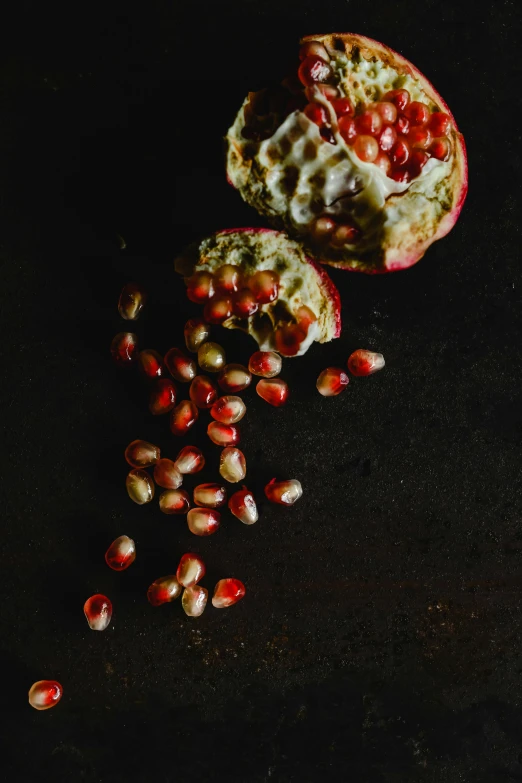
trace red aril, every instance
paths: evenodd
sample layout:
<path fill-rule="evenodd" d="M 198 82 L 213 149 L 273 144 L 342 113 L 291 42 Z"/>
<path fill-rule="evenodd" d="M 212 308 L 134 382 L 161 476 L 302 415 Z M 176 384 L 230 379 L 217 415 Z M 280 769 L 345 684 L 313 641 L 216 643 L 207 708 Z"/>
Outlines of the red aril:
<path fill-rule="evenodd" d="M 190 400 L 183 400 L 171 411 L 170 418 L 170 428 L 173 435 L 180 436 L 185 435 L 198 419 L 199 414 L 196 405 Z"/>
<path fill-rule="evenodd" d="M 193 403 L 199 408 L 205 409 L 211 407 L 218 397 L 218 391 L 211 379 L 203 375 L 197 375 L 192 382 L 189 391 L 189 395 Z"/>
<path fill-rule="evenodd" d="M 165 369 L 162 358 L 157 351 L 150 349 L 144 349 L 138 353 L 138 366 L 143 375 L 148 378 L 154 379 L 161 378 L 165 373 Z"/>
<path fill-rule="evenodd" d="M 391 103 L 395 106 L 398 111 L 404 111 L 408 104 L 410 100 L 410 95 L 407 89 L 397 89 L 388 92 L 383 96 L 382 101 Z"/>
<path fill-rule="evenodd" d="M 451 153 L 451 147 L 448 138 L 444 137 L 440 137 L 433 140 L 429 148 L 429 152 L 431 156 L 441 161 L 445 161 L 449 160 Z"/>
<path fill-rule="evenodd" d="M 247 368 L 240 364 L 227 364 L 221 371 L 218 377 L 218 383 L 221 389 L 227 394 L 235 394 L 246 389 L 251 384 L 252 376 Z"/>
<path fill-rule="evenodd" d="M 328 82 L 332 76 L 332 70 L 326 61 L 316 55 L 308 55 L 302 62 L 299 68 L 298 73 L 299 79 L 305 87 L 317 83 L 321 83 Z"/>
<path fill-rule="evenodd" d="M 214 274 L 214 278 L 215 288 L 217 292 L 227 295 L 231 295 L 239 290 L 241 281 L 241 273 L 238 266 L 230 264 L 223 264 Z"/>
<path fill-rule="evenodd" d="M 382 101 L 371 104 L 370 108 L 378 112 L 382 119 L 383 123 L 388 124 L 392 124 L 396 121 L 398 114 L 397 107 L 392 102 L 386 101 Z"/>
<path fill-rule="evenodd" d="M 287 357 L 297 356 L 299 354 L 301 347 L 305 340 L 307 335 L 307 330 L 303 329 L 300 325 L 291 323 L 279 327 L 275 330 L 274 339 L 276 349 L 282 356 Z"/>
<path fill-rule="evenodd" d="M 134 333 L 126 332 L 119 332 L 113 339 L 111 345 L 111 353 L 114 360 L 117 365 L 124 367 L 131 365 L 137 359 L 138 345 L 138 338 Z"/>
<path fill-rule="evenodd" d="M 318 42 L 312 41 L 303 45 L 300 49 L 299 54 L 299 58 L 301 61 L 310 56 L 315 56 L 320 58 L 327 63 L 330 59 L 330 58 L 324 46 Z"/>
<path fill-rule="evenodd" d="M 112 603 L 107 597 L 101 594 L 95 594 L 86 600 L 84 607 L 84 613 L 89 626 L 92 630 L 99 631 L 103 631 L 109 626 L 112 615 Z"/>
<path fill-rule="evenodd" d="M 162 512 L 168 515 L 178 515 L 187 513 L 190 507 L 190 499 L 188 494 L 186 491 L 179 489 L 173 489 L 162 492 L 159 499 L 159 507 Z"/>
<path fill-rule="evenodd" d="M 232 311 L 235 316 L 241 319 L 246 319 L 258 311 L 259 305 L 252 291 L 248 288 L 242 288 L 232 300 Z"/>
<path fill-rule="evenodd" d="M 207 433 L 211 441 L 215 444 L 223 447 L 236 445 L 240 439 L 240 435 L 238 429 L 233 425 L 222 424 L 221 422 L 213 421 L 208 426 Z"/>
<path fill-rule="evenodd" d="M 353 116 L 354 112 L 353 106 L 351 102 L 347 97 L 331 100 L 332 105 L 337 117 L 340 118 L 346 116 Z"/>
<path fill-rule="evenodd" d="M 405 184 L 411 181 L 412 177 L 410 171 L 406 166 L 402 166 L 394 169 L 393 168 L 390 174 L 390 178 L 397 182 Z"/>
<path fill-rule="evenodd" d="M 374 164 L 382 170 L 385 175 L 389 176 L 391 169 L 391 163 L 389 157 L 384 152 L 380 152 L 376 159 L 375 158 Z"/>
<path fill-rule="evenodd" d="M 219 471 L 221 476 L 230 483 L 236 483 L 244 479 L 246 474 L 246 461 L 242 451 L 234 447 L 225 447 L 221 453 L 220 458 L 220 464 Z"/>
<path fill-rule="evenodd" d="M 395 144 L 390 153 L 390 158 L 391 162 L 394 167 L 402 166 L 408 162 L 410 155 L 410 149 L 409 145 L 406 140 L 402 139 L 398 139 L 400 140 Z"/>
<path fill-rule="evenodd" d="M 190 300 L 196 303 L 205 303 L 208 299 L 214 295 L 214 280 L 213 275 L 208 272 L 202 271 L 198 271 L 191 276 L 187 281 L 187 295 Z"/>
<path fill-rule="evenodd" d="M 266 378 L 272 378 L 280 374 L 282 366 L 282 360 L 280 355 L 273 351 L 257 351 L 250 357 L 249 364 L 249 370 L 254 375 Z"/>
<path fill-rule="evenodd" d="M 63 693 L 63 688 L 59 682 L 54 680 L 42 680 L 34 683 L 31 687 L 28 694 L 29 704 L 37 710 L 42 711 L 56 706 L 62 697 Z"/>
<path fill-rule="evenodd" d="M 373 162 L 376 158 L 379 152 L 379 145 L 374 137 L 367 135 L 359 135 L 355 140 L 353 146 L 356 155 L 362 160 L 366 162 Z"/>
<path fill-rule="evenodd" d="M 427 127 L 412 127 L 408 133 L 407 138 L 411 148 L 427 149 L 432 141 L 431 133 Z"/>
<path fill-rule="evenodd" d="M 174 575 L 169 575 L 155 580 L 150 586 L 147 591 L 147 598 L 150 604 L 156 607 L 174 601 L 181 593 L 182 589 L 181 585 Z"/>
<path fill-rule="evenodd" d="M 378 143 L 381 150 L 385 152 L 389 152 L 394 146 L 397 141 L 397 131 L 391 126 L 385 126 L 378 138 Z"/>
<path fill-rule="evenodd" d="M 183 477 L 173 461 L 166 458 L 162 458 L 155 465 L 153 474 L 155 482 L 161 487 L 167 489 L 178 489 L 181 485 L 183 481 Z"/>
<path fill-rule="evenodd" d="M 194 446 L 185 446 L 179 453 L 174 464 L 181 474 L 193 474 L 202 470 L 205 464 L 205 458 L 200 449 Z"/>
<path fill-rule="evenodd" d="M 226 503 L 227 497 L 227 493 L 225 487 L 216 483 L 205 483 L 195 487 L 193 495 L 194 503 L 198 506 L 213 508 L 217 508 L 222 506 Z"/>
<path fill-rule="evenodd" d="M 354 376 L 361 377 L 367 376 L 372 374 L 383 368 L 386 363 L 382 354 L 362 349 L 358 349 L 352 353 L 348 359 L 347 364 L 349 370 Z"/>
<path fill-rule="evenodd" d="M 451 120 L 448 114 L 436 111 L 431 114 L 428 122 L 428 126 L 431 132 L 433 137 L 445 136 L 449 133 L 451 126 Z"/>
<path fill-rule="evenodd" d="M 208 324 L 201 319 L 190 319 L 185 323 L 184 332 L 185 342 L 187 349 L 191 352 L 196 353 L 201 345 L 206 342 L 210 333 L 210 328 Z"/>
<path fill-rule="evenodd" d="M 359 240 L 361 233 L 359 229 L 353 225 L 344 224 L 338 225 L 332 235 L 331 242 L 334 247 L 342 247 L 346 245 L 351 245 Z"/>
<path fill-rule="evenodd" d="M 334 220 L 326 216 L 322 216 L 315 221 L 312 227 L 312 234 L 315 240 L 319 242 L 325 241 L 332 233 L 336 229 L 336 224 Z"/>
<path fill-rule="evenodd" d="M 348 116 L 344 116 L 339 119 L 338 126 L 339 132 L 341 136 L 348 145 L 352 146 L 357 138 L 357 129 L 355 121 L 352 117 Z"/>
<path fill-rule="evenodd" d="M 355 118 L 355 122 L 358 133 L 364 135 L 377 136 L 381 131 L 383 124 L 383 119 L 378 111 L 367 109 Z"/>
<path fill-rule="evenodd" d="M 124 286 L 121 292 L 118 304 L 118 309 L 120 316 L 126 320 L 136 320 L 139 316 L 146 302 L 146 294 L 142 287 L 136 283 L 129 283 Z"/>
<path fill-rule="evenodd" d="M 349 377 L 342 369 L 334 367 L 329 367 L 321 372 L 317 380 L 316 385 L 319 393 L 326 397 L 335 396 L 339 394 L 345 389 L 349 382 Z"/>
<path fill-rule="evenodd" d="M 215 608 L 226 608 L 233 605 L 243 598 L 246 592 L 244 584 L 239 580 L 232 578 L 220 579 L 215 587 L 212 603 Z"/>
<path fill-rule="evenodd" d="M 304 109 L 303 113 L 307 116 L 310 121 L 316 124 L 321 127 L 326 126 L 329 122 L 329 118 L 324 107 L 319 104 L 315 103 L 309 103 Z"/>
<path fill-rule="evenodd" d="M 131 500 L 140 506 L 151 502 L 154 496 L 154 485 L 149 475 L 146 471 L 138 469 L 134 469 L 127 474 L 126 483 L 127 492 Z"/>
<path fill-rule="evenodd" d="M 269 270 L 261 270 L 253 274 L 248 281 L 248 286 L 254 295 L 259 304 L 264 304 L 272 302 L 278 298 L 279 292 L 279 277 L 276 273 Z"/>
<path fill-rule="evenodd" d="M 195 361 L 191 358 L 187 357 L 182 351 L 177 348 L 171 348 L 164 357 L 164 362 L 170 374 L 179 382 L 190 382 L 197 375 L 197 367 Z"/>
<path fill-rule="evenodd" d="M 159 379 L 149 395 L 149 410 L 154 415 L 162 415 L 170 412 L 175 405 L 176 399 L 176 387 L 172 381 L 168 379 Z"/>
<path fill-rule="evenodd" d="M 186 588 L 194 586 L 202 579 L 206 572 L 206 567 L 201 557 L 194 553 L 186 553 L 181 557 L 176 574 L 176 578 L 180 585 Z"/>
<path fill-rule="evenodd" d="M 398 117 L 398 118 L 394 125 L 395 128 L 398 134 L 405 135 L 409 134 L 410 126 L 410 121 L 406 116 L 402 115 Z"/>
<path fill-rule="evenodd" d="M 227 425 L 234 424 L 240 421 L 244 416 L 246 412 L 246 405 L 240 397 L 231 395 L 227 395 L 220 398 L 215 402 L 210 411 L 212 417 L 217 421 Z"/>
<path fill-rule="evenodd" d="M 187 515 L 187 522 L 189 529 L 194 535 L 203 536 L 211 535 L 217 531 L 220 525 L 221 520 L 221 516 L 219 512 L 213 509 L 203 508 L 197 507 L 190 510 Z"/>
<path fill-rule="evenodd" d="M 221 324 L 229 318 L 232 314 L 232 299 L 228 297 L 216 295 L 207 301 L 204 308 L 204 316 L 206 321 L 211 324 Z"/>
<path fill-rule="evenodd" d="M 235 516 L 244 524 L 251 525 L 258 521 L 258 511 L 253 494 L 245 486 L 232 495 L 229 500 L 228 505 L 230 511 Z"/>
<path fill-rule="evenodd" d="M 429 158 L 428 154 L 425 150 L 421 149 L 413 149 L 408 164 L 408 168 L 412 178 L 414 178 L 420 175 L 424 166 L 428 162 Z"/>
<path fill-rule="evenodd" d="M 204 342 L 198 350 L 198 362 L 202 370 L 209 372 L 218 372 L 226 365 L 226 355 L 224 349 L 219 344 L 212 342 Z"/>
<path fill-rule="evenodd" d="M 426 124 L 430 117 L 430 112 L 428 106 L 421 102 L 417 101 L 411 101 L 404 111 L 412 126 L 421 126 Z"/>
<path fill-rule="evenodd" d="M 135 542 L 126 535 L 122 535 L 112 542 L 105 555 L 105 559 L 108 566 L 113 570 L 118 571 L 122 571 L 128 568 L 134 561 L 136 557 L 136 551 Z"/>
<path fill-rule="evenodd" d="M 199 617 L 203 612 L 206 606 L 208 598 L 208 591 L 204 588 L 196 584 L 195 586 L 186 588 L 183 592 L 182 599 L 182 606 L 186 614 L 193 617 Z"/>
<path fill-rule="evenodd" d="M 303 495 L 302 486 L 298 480 L 293 480 L 277 481 L 274 477 L 265 487 L 265 494 L 269 501 L 280 505 L 291 506 Z"/>
<path fill-rule="evenodd" d="M 288 386 L 286 382 L 278 378 L 272 378 L 270 379 L 263 379 L 259 381 L 256 387 L 256 391 L 259 396 L 267 402 L 275 407 L 280 407 L 286 404 L 288 398 L 289 392 Z"/>
<path fill-rule="evenodd" d="M 160 449 L 156 446 L 143 440 L 133 440 L 127 447 L 124 453 L 125 458 L 128 464 L 135 468 L 145 468 L 154 465 L 160 458 Z"/>

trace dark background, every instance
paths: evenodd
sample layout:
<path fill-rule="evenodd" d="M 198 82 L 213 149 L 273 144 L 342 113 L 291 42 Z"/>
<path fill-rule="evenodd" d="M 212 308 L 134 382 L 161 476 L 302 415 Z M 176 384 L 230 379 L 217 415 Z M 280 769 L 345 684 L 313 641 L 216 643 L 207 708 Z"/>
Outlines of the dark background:
<path fill-rule="evenodd" d="M 0 637 L 2 709 L 1 764 L 6 781 L 173 781 L 414 783 L 522 781 L 522 582 L 520 220 L 520 6 L 516 3 L 388 2 L 271 1 L 184 5 L 150 1 L 139 6 L 23 3 L 2 12 L 0 91 L 2 519 L 0 581 L 4 629 Z M 220 532 L 208 540 L 194 539 L 181 521 L 160 515 L 157 505 L 136 507 L 125 496 L 123 448 L 137 436 L 154 441 L 171 457 L 181 446 L 147 410 L 145 389 L 137 377 L 116 371 L 108 351 L 112 336 L 124 327 L 115 310 L 119 291 L 126 281 L 138 278 L 150 293 L 149 307 L 136 327 L 143 344 L 163 351 L 180 342 L 182 325 L 191 310 L 171 262 L 185 243 L 224 226 L 262 224 L 224 180 L 221 140 L 246 92 L 281 74 L 294 59 L 300 34 L 350 29 L 382 40 L 414 61 L 446 98 L 468 143 L 471 191 L 457 227 L 410 271 L 374 278 L 332 271 L 343 298 L 343 337 L 283 366 L 293 394 L 286 410 L 270 409 L 249 390 L 243 432 L 249 484 L 258 494 L 272 475 L 300 478 L 305 496 L 291 511 L 262 504 L 259 524 L 247 528 L 228 516 Z M 199 620 L 185 617 L 178 602 L 154 610 L 144 598 L 150 581 L 172 571 L 185 550 L 201 552 L 208 564 L 207 588 L 226 575 L 244 580 L 248 596 L 236 607 L 219 613 L 210 606 Z M 354 380 L 340 399 L 324 400 L 313 388 L 318 371 L 362 346 L 384 352 L 387 369 L 370 379 Z M 103 635 L 88 631 L 81 608 L 86 597 L 101 590 L 114 602 L 113 623 Z M 103 564 L 106 546 L 122 532 L 136 538 L 138 558 L 129 571 L 116 575 Z M 27 706 L 27 688 L 40 678 L 57 678 L 65 688 L 58 708 L 40 714 Z M 253 346 L 247 338 L 215 332 L 233 360 L 246 361 Z M 209 447 L 208 479 L 215 475 L 218 448 Z M 203 416 L 190 441 L 205 443 Z"/>

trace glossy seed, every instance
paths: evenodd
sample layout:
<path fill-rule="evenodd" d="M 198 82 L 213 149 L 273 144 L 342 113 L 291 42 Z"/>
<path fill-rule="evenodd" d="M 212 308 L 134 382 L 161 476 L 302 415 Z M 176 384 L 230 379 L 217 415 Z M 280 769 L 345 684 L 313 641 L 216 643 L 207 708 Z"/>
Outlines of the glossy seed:
<path fill-rule="evenodd" d="M 120 295 L 118 305 L 118 309 L 120 316 L 126 320 L 136 320 L 139 316 L 146 302 L 146 296 L 145 292 L 139 284 L 135 283 L 128 283 L 123 288 Z"/>
<path fill-rule="evenodd" d="M 155 580 L 149 587 L 147 591 L 147 598 L 150 604 L 155 607 L 174 601 L 181 593 L 182 587 L 175 575 L 169 575 Z"/>
<path fill-rule="evenodd" d="M 216 483 L 205 483 L 195 487 L 193 495 L 194 503 L 198 506 L 213 508 L 217 508 L 222 506 L 226 503 L 227 497 L 227 493 L 225 487 Z"/>
<path fill-rule="evenodd" d="M 202 579 L 206 572 L 206 568 L 204 562 L 197 554 L 191 553 L 186 553 L 181 558 L 177 569 L 176 576 L 179 584 L 186 588 L 193 586 Z"/>
<path fill-rule="evenodd" d="M 227 294 L 231 294 L 237 292 L 239 288 L 241 280 L 241 271 L 239 267 L 231 264 L 225 264 L 218 268 L 214 275 L 214 279 L 216 291 Z"/>
<path fill-rule="evenodd" d="M 189 396 L 198 408 L 206 409 L 211 407 L 216 400 L 218 399 L 219 393 L 216 387 L 210 378 L 204 375 L 197 375 L 192 382 L 189 391 Z"/>
<path fill-rule="evenodd" d="M 152 390 L 149 397 L 149 410 L 154 415 L 163 415 L 170 412 L 174 408 L 176 400 L 176 385 L 169 379 L 164 378 L 158 380 L 155 386 Z"/>
<path fill-rule="evenodd" d="M 218 383 L 222 390 L 227 394 L 235 394 L 247 388 L 250 384 L 252 379 L 252 375 L 246 367 L 240 364 L 227 364 L 221 371 L 218 377 Z"/>
<path fill-rule="evenodd" d="M 201 368 L 202 369 L 207 372 L 218 372 L 226 365 L 226 355 L 224 350 L 219 344 L 212 342 L 204 342 L 198 350 L 198 362 Z"/>
<path fill-rule="evenodd" d="M 248 288 L 242 288 L 232 299 L 232 314 L 241 319 L 245 319 L 256 313 L 259 309 L 259 305 L 252 291 Z"/>
<path fill-rule="evenodd" d="M 63 689 L 60 683 L 54 680 L 42 680 L 34 683 L 30 688 L 28 696 L 30 705 L 37 710 L 42 711 L 56 706 L 62 697 L 63 693 Z"/>
<path fill-rule="evenodd" d="M 167 515 L 175 515 L 187 513 L 190 507 L 190 499 L 188 493 L 181 489 L 165 490 L 160 496 L 159 503 L 160 510 Z"/>
<path fill-rule="evenodd" d="M 189 383 L 196 376 L 197 372 L 196 362 L 187 356 L 179 349 L 174 347 L 168 351 L 164 358 L 164 362 L 170 374 L 179 382 Z"/>
<path fill-rule="evenodd" d="M 190 400 L 183 400 L 171 411 L 170 420 L 170 428 L 173 435 L 180 436 L 185 435 L 195 423 L 197 421 L 199 414 L 197 406 Z"/>
<path fill-rule="evenodd" d="M 146 471 L 138 469 L 134 469 L 127 474 L 126 482 L 126 486 L 129 497 L 134 502 L 139 505 L 143 505 L 148 503 L 154 498 L 154 485 L 149 475 Z"/>
<path fill-rule="evenodd" d="M 259 396 L 267 402 L 275 407 L 283 406 L 287 401 L 289 393 L 289 389 L 286 382 L 278 378 L 271 379 L 263 379 L 259 381 L 256 387 L 256 391 Z"/>
<path fill-rule="evenodd" d="M 216 532 L 220 525 L 221 517 L 220 513 L 214 509 L 202 508 L 198 507 L 190 510 L 187 515 L 187 523 L 190 531 L 194 534 L 200 536 L 207 536 Z"/>
<path fill-rule="evenodd" d="M 223 447 L 237 445 L 240 439 L 240 434 L 238 429 L 233 425 L 226 425 L 216 421 L 212 421 L 208 426 L 207 433 L 211 441 L 215 444 Z"/>
<path fill-rule="evenodd" d="M 352 353 L 348 359 L 347 364 L 349 370 L 354 376 L 361 377 L 370 375 L 382 369 L 385 365 L 385 361 L 382 354 L 362 349 L 358 349 Z"/>
<path fill-rule="evenodd" d="M 144 468 L 149 467 L 157 463 L 160 458 L 160 449 L 156 446 L 143 440 L 138 439 L 131 442 L 127 447 L 124 454 L 126 460 L 129 465 L 134 468 Z"/>
<path fill-rule="evenodd" d="M 317 380 L 316 385 L 319 393 L 326 397 L 336 396 L 339 394 L 345 389 L 349 382 L 349 377 L 342 369 L 334 367 L 329 367 L 321 372 Z"/>
<path fill-rule="evenodd" d="M 214 279 L 211 273 L 204 271 L 200 271 L 195 273 L 186 281 L 187 285 L 187 297 L 193 302 L 202 304 L 214 295 Z"/>
<path fill-rule="evenodd" d="M 111 352 L 113 359 L 118 366 L 123 367 L 129 366 L 135 362 L 138 354 L 138 339 L 136 334 L 128 332 L 119 332 L 113 339 L 111 345 Z"/>
<path fill-rule="evenodd" d="M 167 489 L 178 489 L 181 485 L 183 481 L 183 477 L 173 461 L 166 458 L 162 458 L 155 465 L 153 474 L 155 482 L 161 487 Z"/>
<path fill-rule="evenodd" d="M 142 374 L 147 378 L 154 379 L 161 378 L 165 373 L 165 369 L 162 358 L 158 352 L 152 349 L 145 349 L 140 351 L 137 358 L 137 364 Z"/>
<path fill-rule="evenodd" d="M 246 461 L 243 452 L 237 448 L 233 447 L 225 447 L 220 456 L 220 464 L 219 471 L 221 476 L 230 483 L 236 483 L 244 479 L 246 474 Z"/>
<path fill-rule="evenodd" d="M 246 412 L 246 405 L 240 397 L 228 395 L 220 398 L 216 401 L 210 410 L 211 415 L 215 420 L 227 425 L 239 422 L 244 416 Z"/>
<path fill-rule="evenodd" d="M 279 295 L 279 277 L 276 273 L 269 270 L 260 270 L 250 277 L 248 281 L 248 286 L 253 293 L 258 303 L 261 304 L 271 303 L 277 299 Z"/>
<path fill-rule="evenodd" d="M 184 336 L 187 349 L 191 352 L 196 353 L 201 345 L 207 340 L 210 333 L 210 326 L 201 319 L 191 319 L 186 322 L 184 329 Z"/>
<path fill-rule="evenodd" d="M 286 506 L 292 506 L 302 495 L 302 486 L 298 480 L 277 481 L 274 477 L 265 487 L 265 494 L 269 501 Z"/>
<path fill-rule="evenodd" d="M 266 378 L 272 378 L 280 374 L 282 366 L 282 359 L 280 355 L 273 351 L 257 351 L 250 357 L 249 364 L 249 369 L 252 374 Z"/>
<path fill-rule="evenodd" d="M 107 564 L 112 570 L 121 571 L 129 567 L 134 561 L 136 557 L 136 551 L 135 542 L 126 535 L 122 535 L 112 542 L 105 555 L 105 559 Z"/>
<path fill-rule="evenodd" d="M 86 600 L 84 607 L 84 613 L 90 628 L 96 631 L 103 631 L 109 626 L 112 615 L 112 603 L 107 597 L 101 594 L 95 594 Z"/>
<path fill-rule="evenodd" d="M 206 606 L 208 598 L 208 590 L 198 585 L 194 585 L 196 586 L 185 588 L 182 597 L 182 606 L 185 612 L 188 616 L 197 617 L 202 614 Z"/>
<path fill-rule="evenodd" d="M 180 450 L 175 462 L 175 465 L 181 474 L 193 474 L 201 471 L 205 464 L 205 457 L 199 448 L 189 445 Z"/>
<path fill-rule="evenodd" d="M 244 597 L 246 590 L 244 584 L 239 580 L 232 578 L 220 579 L 215 587 L 212 603 L 215 608 L 226 608 L 236 603 Z"/>
<path fill-rule="evenodd" d="M 244 524 L 251 525 L 258 521 L 258 512 L 256 503 L 253 494 L 245 486 L 232 495 L 229 500 L 228 505 L 230 511 L 235 516 Z"/>

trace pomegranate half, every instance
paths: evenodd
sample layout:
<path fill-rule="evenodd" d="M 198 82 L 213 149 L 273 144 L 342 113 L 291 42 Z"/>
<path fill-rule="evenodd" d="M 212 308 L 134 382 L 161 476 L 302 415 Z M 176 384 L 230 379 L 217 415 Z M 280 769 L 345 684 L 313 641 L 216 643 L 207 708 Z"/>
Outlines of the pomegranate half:
<path fill-rule="evenodd" d="M 348 33 L 308 36 L 301 40 L 300 65 L 280 86 L 249 94 L 227 134 L 227 176 L 244 200 L 303 244 L 306 253 L 336 267 L 370 273 L 380 273 L 407 268 L 417 262 L 433 242 L 447 234 L 456 222 L 467 193 L 467 162 L 464 140 L 447 105 L 423 74 L 402 56 L 382 44 L 360 35 Z"/>
<path fill-rule="evenodd" d="M 262 351 L 276 350 L 284 356 L 296 356 L 304 354 L 313 342 L 326 342 L 339 336 L 341 330 L 340 301 L 338 291 L 324 270 L 305 255 L 301 246 L 284 233 L 270 229 L 242 228 L 221 231 L 187 248 L 175 262 L 175 270 L 185 276 L 188 297 L 204 305 L 206 313 L 223 312 L 223 316 L 214 322 L 229 328 L 238 328 L 253 336 Z M 226 273 L 227 280 L 234 280 L 233 287 L 226 291 L 220 281 Z M 243 305 L 247 296 L 252 296 L 252 306 L 244 310 Z"/>

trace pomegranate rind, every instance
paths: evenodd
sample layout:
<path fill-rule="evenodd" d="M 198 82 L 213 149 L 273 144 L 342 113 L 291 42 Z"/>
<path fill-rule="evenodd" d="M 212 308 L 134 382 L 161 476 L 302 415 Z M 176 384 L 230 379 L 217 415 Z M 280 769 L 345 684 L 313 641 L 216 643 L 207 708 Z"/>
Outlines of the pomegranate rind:
<path fill-rule="evenodd" d="M 351 33 L 335 33 L 305 36 L 300 43 L 315 41 L 352 59 L 356 56 L 391 67 L 398 75 L 393 88 L 403 86 L 406 79 L 412 80 L 433 107 L 448 114 L 452 118 L 453 127 L 449 135 L 452 142 L 453 151 L 449 163 L 444 163 L 434 184 L 428 186 L 422 175 L 412 181 L 405 191 L 387 196 L 382 210 L 384 214 L 378 244 L 374 247 L 352 245 L 340 249 L 328 244 L 320 248 L 314 245 L 309 234 L 297 233 L 287 211 L 283 214 L 275 212 L 267 194 L 267 175 L 272 170 L 263 167 L 257 155 L 245 154 L 250 144 L 240 135 L 244 124 L 244 110 L 246 99 L 227 135 L 227 179 L 240 193 L 243 199 L 278 227 L 283 227 L 302 242 L 307 255 L 317 257 L 322 263 L 348 270 L 374 274 L 396 271 L 410 267 L 420 259 L 432 243 L 448 234 L 458 219 L 466 197 L 468 184 L 468 172 L 465 142 L 446 103 L 425 76 L 403 56 L 381 43 L 367 37 Z M 351 98 L 350 80 L 348 76 L 341 82 L 345 93 Z"/>
<path fill-rule="evenodd" d="M 274 330 L 281 322 L 280 317 L 282 308 L 289 323 L 299 306 L 305 305 L 312 309 L 318 320 L 310 328 L 309 339 L 300 354 L 304 353 L 313 341 L 324 343 L 340 336 L 341 328 L 341 306 L 339 293 L 324 268 L 314 260 L 306 256 L 300 244 L 288 237 L 286 233 L 267 228 L 246 227 L 226 229 L 188 247 L 175 261 L 175 270 L 186 278 L 197 271 L 215 271 L 225 263 L 236 264 L 250 275 L 260 269 L 271 269 L 279 274 L 280 282 L 279 298 L 274 302 L 261 305 L 258 312 L 246 320 L 232 316 L 222 324 L 228 328 L 237 328 L 252 335 L 262 350 L 274 350 Z"/>

